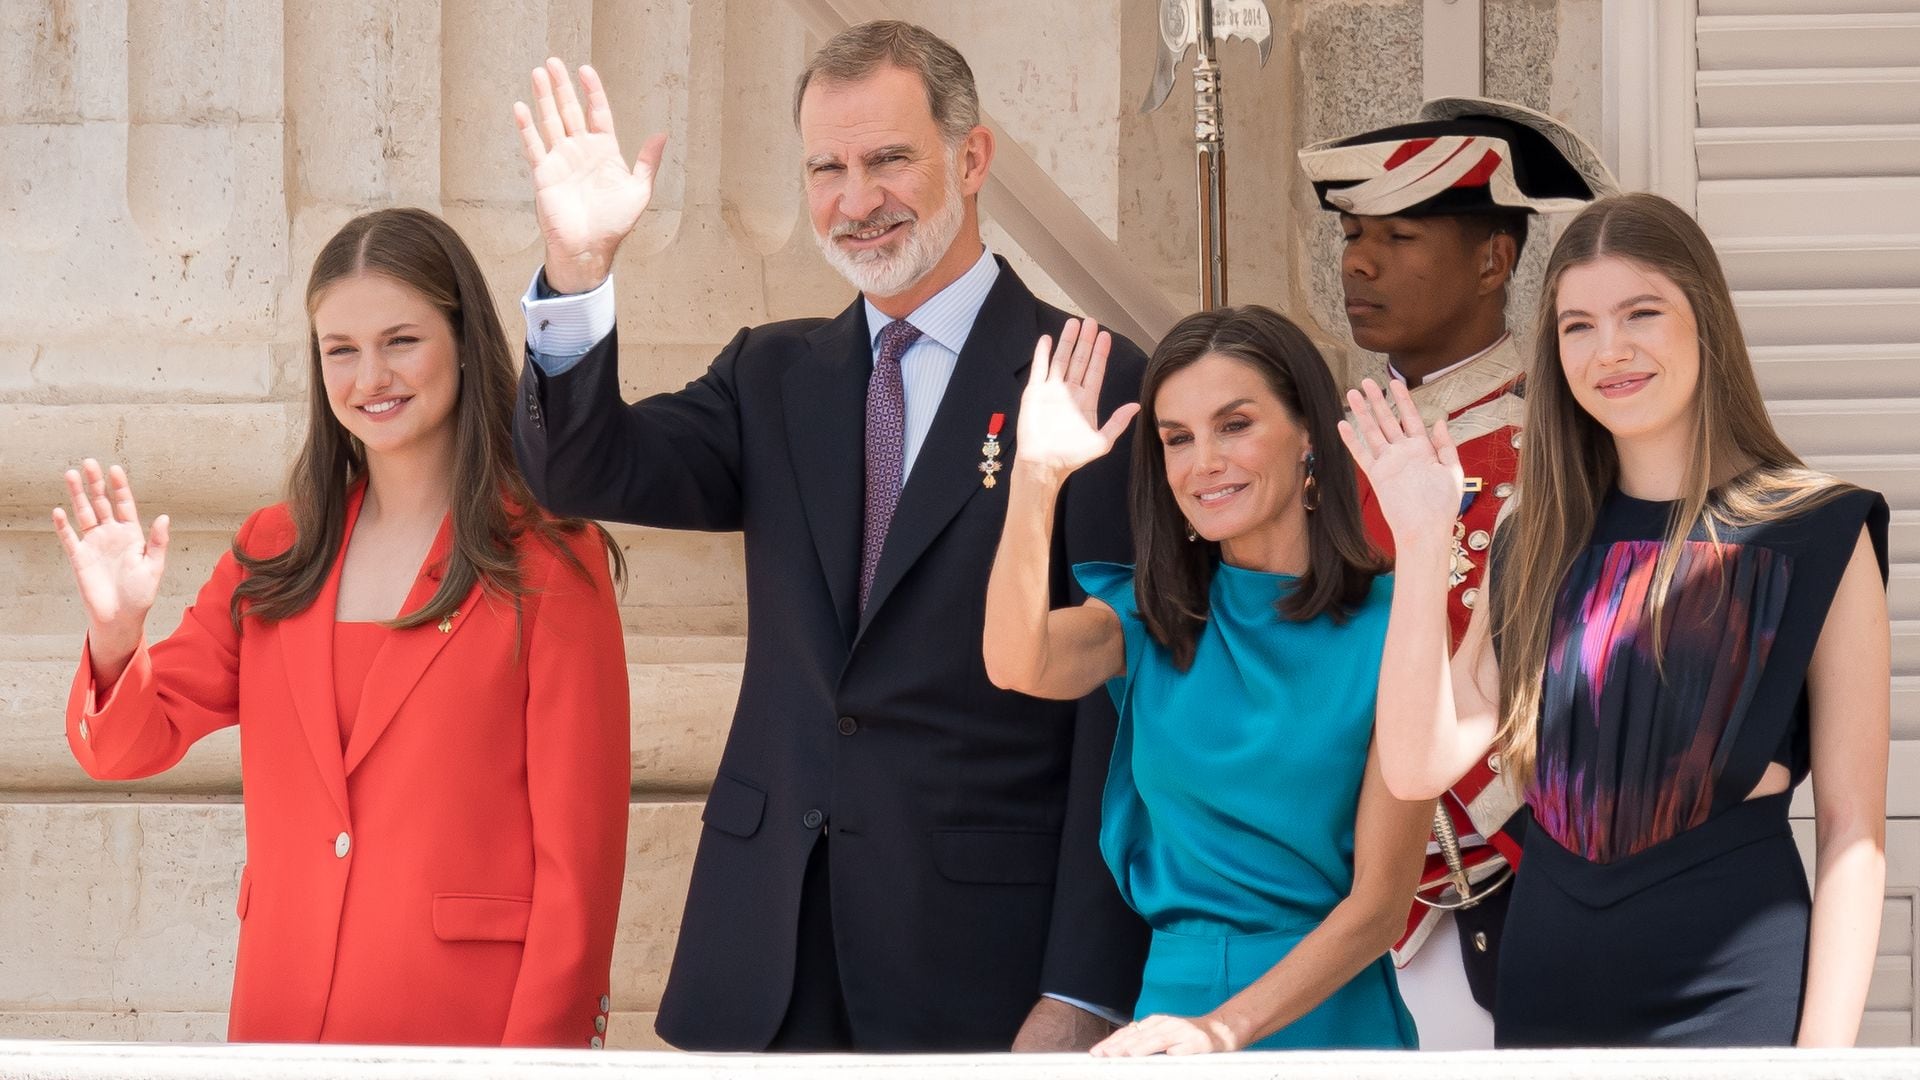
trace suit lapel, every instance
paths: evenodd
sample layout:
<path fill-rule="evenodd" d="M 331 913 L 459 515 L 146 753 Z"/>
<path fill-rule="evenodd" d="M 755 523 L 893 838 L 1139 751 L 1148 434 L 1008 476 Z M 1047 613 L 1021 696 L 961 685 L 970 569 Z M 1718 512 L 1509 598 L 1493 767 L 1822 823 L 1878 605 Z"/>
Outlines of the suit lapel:
<path fill-rule="evenodd" d="M 999 438 L 1004 448 L 1002 463 L 1011 468 L 1014 420 L 1022 389 L 1021 375 L 1029 365 L 1038 334 L 1036 300 L 1002 260 L 1000 274 L 980 310 L 937 409 L 934 421 L 913 465 L 891 523 L 860 628 L 862 633 L 894 588 L 970 498 L 984 490 L 978 466 L 992 413 L 1005 413 L 1006 423 Z M 1004 496 L 1004 480 L 994 494 Z"/>
<path fill-rule="evenodd" d="M 401 704 L 408 698 L 437 654 L 478 614 L 473 609 L 481 599 L 482 586 L 477 583 L 462 601 L 456 614 L 439 623 L 391 631 L 371 665 L 344 760 L 344 772 L 350 776 L 393 721 Z M 410 612 L 426 604 L 438 590 L 451 544 L 451 515 L 444 521 L 401 611 Z"/>
<path fill-rule="evenodd" d="M 851 641 L 858 604 L 860 549 L 864 506 L 865 402 L 872 361 L 863 303 L 858 299 L 839 317 L 807 334 L 811 354 L 789 368 L 783 379 L 783 400 L 790 457 L 807 522 L 842 630 Z"/>
<path fill-rule="evenodd" d="M 345 539 L 351 535 L 361 507 L 365 485 L 357 485 L 349 492 L 344 522 L 343 538 L 331 571 L 314 602 L 303 611 L 280 622 L 276 629 L 296 712 L 323 783 L 344 821 L 349 819 L 337 707 L 333 681 L 333 636 L 340 578 L 346 547 Z"/>

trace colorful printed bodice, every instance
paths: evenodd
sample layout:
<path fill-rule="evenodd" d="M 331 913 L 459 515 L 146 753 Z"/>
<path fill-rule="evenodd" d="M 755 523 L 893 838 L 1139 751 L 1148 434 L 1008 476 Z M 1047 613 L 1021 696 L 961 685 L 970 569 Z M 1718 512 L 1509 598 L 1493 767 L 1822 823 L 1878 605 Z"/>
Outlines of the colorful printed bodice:
<path fill-rule="evenodd" d="M 1792 573 L 1792 559 L 1761 546 L 1686 542 L 1667 591 L 1661 650 L 1656 647 L 1649 603 L 1663 544 L 1658 541 L 1623 541 L 1589 548 L 1576 559 L 1557 605 L 1547 661 L 1536 784 L 1530 798 L 1536 822 L 1569 849 L 1601 863 L 1638 851 L 1704 821 L 1712 809 L 1716 778 L 1752 710 L 1753 693 L 1779 630 Z"/>
<path fill-rule="evenodd" d="M 1772 761 L 1784 764 L 1797 784 L 1809 768 L 1806 670 L 1839 580 L 1865 523 L 1885 563 L 1886 506 L 1876 493 L 1853 489 L 1817 507 L 1778 522 L 1720 530 L 1716 542 L 1697 526 L 1677 558 L 1656 643 L 1651 599 L 1672 503 L 1640 501 L 1615 492 L 1603 505 L 1591 544 L 1575 557 L 1557 597 L 1544 674 L 1536 772 L 1526 797 L 1537 825 L 1567 850 L 1596 863 L 1612 863 L 1670 839 L 1746 798 Z"/>

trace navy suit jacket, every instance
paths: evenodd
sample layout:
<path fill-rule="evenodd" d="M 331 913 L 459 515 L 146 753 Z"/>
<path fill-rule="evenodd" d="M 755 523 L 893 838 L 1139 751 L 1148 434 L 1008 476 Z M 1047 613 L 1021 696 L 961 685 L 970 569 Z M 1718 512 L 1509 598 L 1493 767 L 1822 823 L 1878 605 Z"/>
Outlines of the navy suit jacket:
<path fill-rule="evenodd" d="M 744 532 L 749 623 L 743 682 L 728 742 L 709 796 L 678 945 L 656 1025 L 665 1040 L 687 1049 L 764 1050 L 781 1024 L 791 994 L 803 873 L 815 841 L 827 834 L 836 955 L 854 1038 L 860 1050 L 1004 1050 L 1043 991 L 1129 1011 L 1137 995 L 1147 933 L 1123 902 L 1097 851 L 1100 804 L 1116 719 L 1104 690 L 1075 703 L 1043 701 L 994 688 L 985 675 L 981 648 L 987 579 L 1005 516 L 1008 473 L 986 488 L 978 467 L 992 414 L 1004 413 L 1002 462 L 1011 467 L 1019 401 L 1037 337 L 1058 332 L 1067 314 L 1038 301 L 1003 261 L 903 489 L 864 613 L 857 606 L 864 491 L 864 403 L 872 361 L 864 305 L 857 300 L 837 318 L 788 321 L 740 331 L 704 375 L 683 389 L 629 404 L 620 398 L 615 335 L 558 377 L 525 364 L 515 423 L 517 457 L 538 500 L 555 512 L 660 527 Z M 1126 499 L 1130 438 L 1064 486 L 1052 562 L 1055 606 L 1081 601 L 1068 566 L 1083 560 L 1131 561 Z M 1145 360 L 1137 346 L 1116 337 L 1103 393 L 1102 416 L 1137 395 Z"/>

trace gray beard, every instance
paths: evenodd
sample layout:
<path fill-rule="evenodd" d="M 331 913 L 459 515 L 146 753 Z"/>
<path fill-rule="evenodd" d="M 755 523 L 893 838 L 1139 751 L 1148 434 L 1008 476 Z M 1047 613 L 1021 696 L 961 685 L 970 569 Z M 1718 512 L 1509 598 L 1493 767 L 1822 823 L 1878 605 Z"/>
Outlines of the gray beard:
<path fill-rule="evenodd" d="M 963 222 L 965 207 L 956 172 L 950 171 L 946 198 L 940 210 L 932 217 L 912 222 L 906 236 L 893 251 L 879 250 L 857 254 L 849 253 L 835 245 L 831 232 L 825 236 L 815 232 L 816 244 L 829 265 L 858 290 L 867 296 L 890 297 L 906 291 L 932 271 L 954 243 Z M 844 231 L 861 231 L 858 226 Z"/>

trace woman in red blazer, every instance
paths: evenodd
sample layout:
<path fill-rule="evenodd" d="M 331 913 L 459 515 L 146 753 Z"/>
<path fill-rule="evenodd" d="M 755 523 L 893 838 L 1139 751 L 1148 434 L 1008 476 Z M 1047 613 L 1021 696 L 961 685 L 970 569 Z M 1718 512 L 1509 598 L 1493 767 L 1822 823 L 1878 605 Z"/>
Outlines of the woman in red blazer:
<path fill-rule="evenodd" d="M 240 724 L 247 853 L 237 904 L 241 927 L 229 1028 L 230 1040 L 601 1046 L 609 1010 L 609 970 L 623 875 L 630 770 L 627 679 L 614 589 L 619 554 L 599 528 L 541 514 L 514 468 L 509 438 L 515 367 L 484 280 L 468 249 L 442 221 L 420 210 L 387 210 L 355 218 L 320 252 L 308 288 L 313 408 L 287 502 L 254 513 L 170 637 L 149 647 L 142 632 L 166 560 L 168 518 L 143 533 L 125 472 L 93 463 L 66 474 L 73 510 L 52 512 L 89 614 L 88 639 L 66 712 L 69 744 L 83 769 L 100 780 L 141 778 L 168 769 L 207 732 Z"/>

